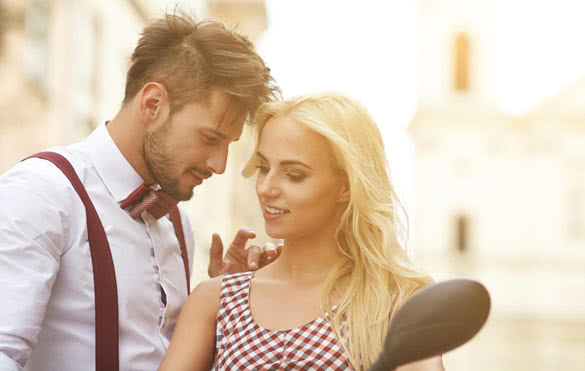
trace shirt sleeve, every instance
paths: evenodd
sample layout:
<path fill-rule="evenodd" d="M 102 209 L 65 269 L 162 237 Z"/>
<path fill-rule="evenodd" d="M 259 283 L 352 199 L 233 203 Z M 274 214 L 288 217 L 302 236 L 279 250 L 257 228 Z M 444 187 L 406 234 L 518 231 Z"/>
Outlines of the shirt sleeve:
<path fill-rule="evenodd" d="M 37 159 L 30 159 L 18 164 L 0 178 L 0 268 L 0 291 L 3 303 L 0 307 L 0 370 L 22 370 L 38 338 L 46 307 L 60 264 L 60 256 L 67 247 L 68 234 L 70 225 L 68 210 L 76 195 L 67 178 L 49 161 Z"/>

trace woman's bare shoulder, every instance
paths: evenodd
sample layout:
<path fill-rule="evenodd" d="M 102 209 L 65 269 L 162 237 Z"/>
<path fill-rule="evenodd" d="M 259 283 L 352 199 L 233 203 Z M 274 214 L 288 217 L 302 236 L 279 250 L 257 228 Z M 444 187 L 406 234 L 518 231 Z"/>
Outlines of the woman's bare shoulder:
<path fill-rule="evenodd" d="M 200 281 L 191 292 L 187 301 L 183 309 L 184 312 L 198 313 L 207 317 L 211 317 L 215 318 L 220 306 L 220 298 L 223 276 L 219 276 L 214 278 Z"/>
<path fill-rule="evenodd" d="M 203 297 L 208 297 L 217 296 L 219 299 L 219 295 L 221 292 L 221 288 L 224 275 L 219 276 L 199 282 L 192 291 L 190 295 L 191 296 L 195 295 Z"/>

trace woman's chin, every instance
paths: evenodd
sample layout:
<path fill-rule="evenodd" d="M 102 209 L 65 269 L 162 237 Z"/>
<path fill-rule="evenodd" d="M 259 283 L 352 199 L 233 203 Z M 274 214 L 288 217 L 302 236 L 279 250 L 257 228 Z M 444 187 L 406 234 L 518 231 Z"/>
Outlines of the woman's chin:
<path fill-rule="evenodd" d="M 267 231 L 266 230 L 266 234 L 271 238 L 276 239 L 283 239 L 280 234 L 276 233 L 271 233 Z"/>
<path fill-rule="evenodd" d="M 286 233 L 283 233 L 283 231 L 276 230 L 275 228 L 270 228 L 269 226 L 265 225 L 265 232 L 270 238 L 277 239 L 285 239 L 286 237 Z"/>

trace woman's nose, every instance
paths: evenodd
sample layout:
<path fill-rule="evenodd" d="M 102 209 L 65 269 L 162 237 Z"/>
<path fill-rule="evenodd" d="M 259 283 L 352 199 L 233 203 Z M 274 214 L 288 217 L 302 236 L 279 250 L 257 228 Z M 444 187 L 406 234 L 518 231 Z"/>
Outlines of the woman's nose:
<path fill-rule="evenodd" d="M 273 198 L 277 197 L 280 193 L 280 191 L 278 187 L 275 183 L 271 176 L 266 176 L 260 181 L 259 182 L 258 187 L 258 191 L 259 195 L 260 195 L 267 198 Z"/>

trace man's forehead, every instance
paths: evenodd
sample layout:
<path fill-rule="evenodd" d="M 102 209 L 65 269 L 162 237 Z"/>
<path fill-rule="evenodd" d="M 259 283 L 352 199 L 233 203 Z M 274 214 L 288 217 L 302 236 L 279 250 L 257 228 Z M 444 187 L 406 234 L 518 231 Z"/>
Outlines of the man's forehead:
<path fill-rule="evenodd" d="M 233 103 L 226 106 L 224 111 L 218 121 L 217 129 L 224 133 L 228 133 L 235 134 L 239 137 L 243 131 L 243 127 L 247 117 L 247 115 L 241 107 L 234 103 Z"/>
<path fill-rule="evenodd" d="M 209 128 L 213 133 L 225 140 L 234 141 L 238 141 L 241 136 L 243 131 L 244 121 L 242 120 L 241 122 L 221 123 L 216 127 Z"/>
<path fill-rule="evenodd" d="M 192 103 L 193 110 L 191 110 L 193 120 L 203 119 L 200 123 L 203 129 L 210 131 L 224 139 L 228 139 L 231 141 L 235 141 L 239 139 L 242 133 L 244 124 L 247 117 L 247 113 L 244 106 L 234 98 L 221 90 L 216 89 L 209 94 L 199 99 Z"/>
<path fill-rule="evenodd" d="M 216 89 L 212 93 L 208 98 L 208 102 L 215 114 L 216 128 L 223 135 L 238 140 L 242 132 L 245 121 L 247 117 L 247 113 L 243 104 L 234 97 L 222 90 Z"/>

